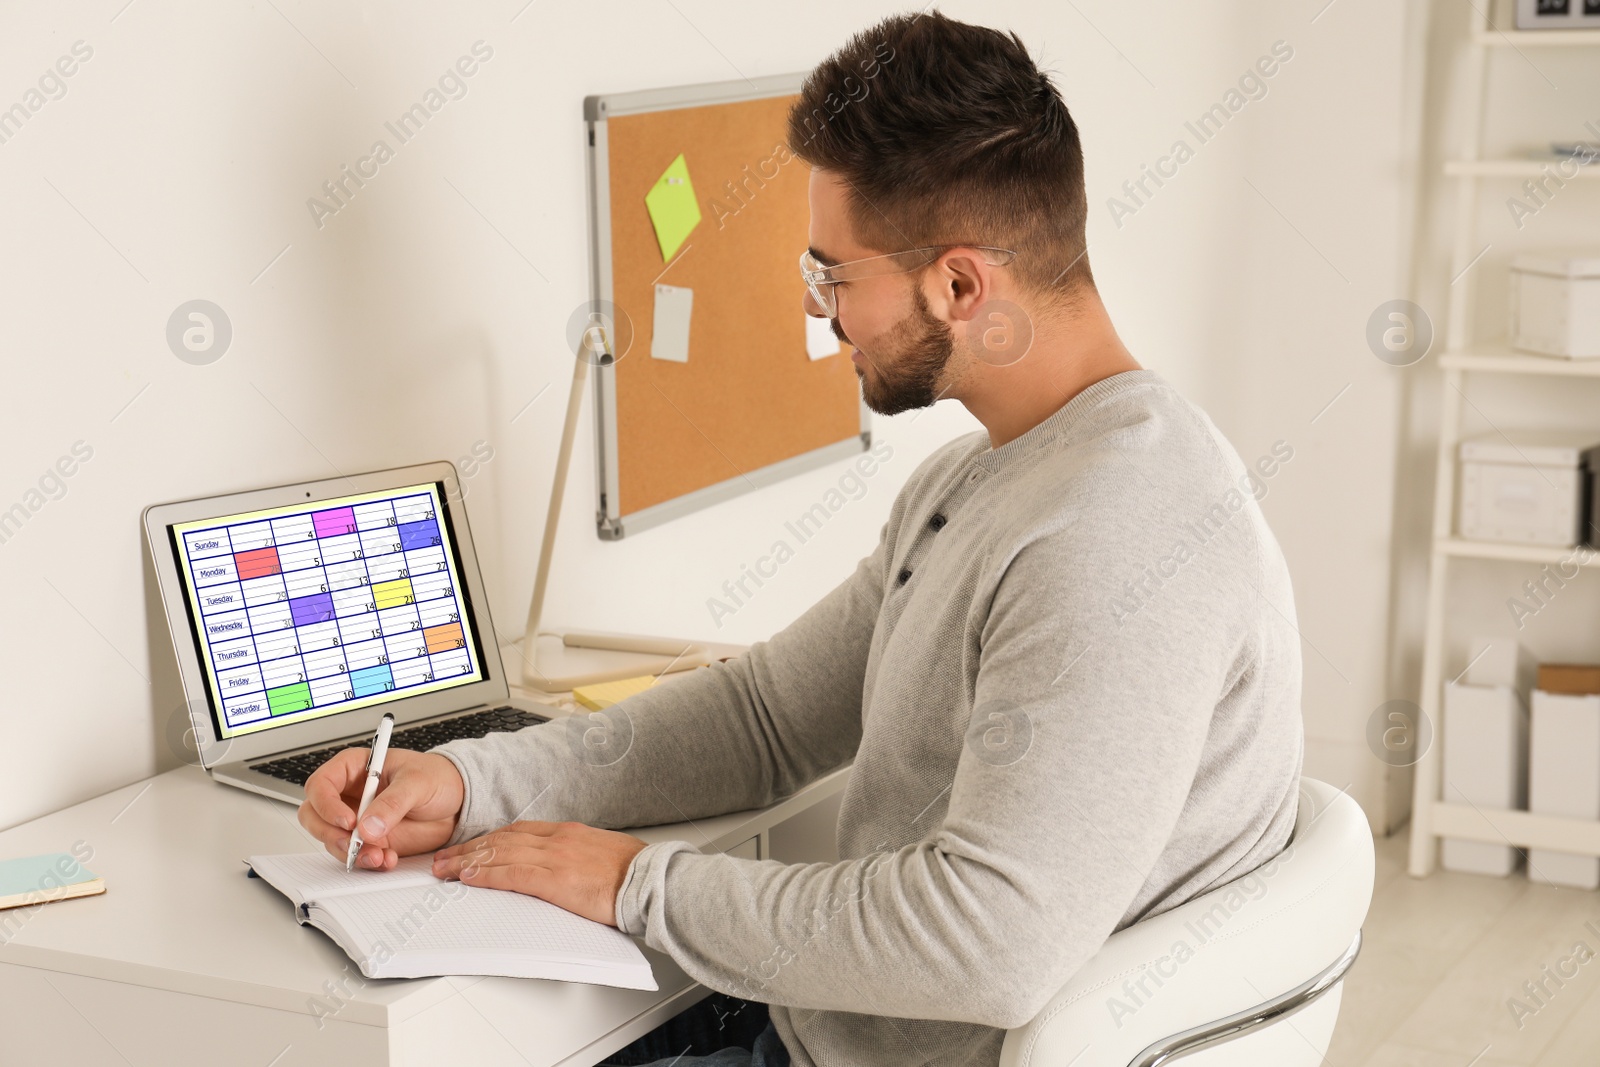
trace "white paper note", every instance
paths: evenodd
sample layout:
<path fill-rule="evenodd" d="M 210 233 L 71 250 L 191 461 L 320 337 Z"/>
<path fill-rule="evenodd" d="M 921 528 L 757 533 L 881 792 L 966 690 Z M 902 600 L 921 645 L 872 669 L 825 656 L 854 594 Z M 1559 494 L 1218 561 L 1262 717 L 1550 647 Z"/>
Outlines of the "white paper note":
<path fill-rule="evenodd" d="M 661 284 L 656 284 L 655 291 L 651 353 L 653 358 L 683 363 L 688 361 L 690 328 L 693 293 L 692 289 Z"/>
<path fill-rule="evenodd" d="M 806 348 L 808 356 L 813 361 L 837 354 L 841 351 L 840 342 L 831 327 L 831 320 L 807 315 L 805 319 L 806 329 Z"/>

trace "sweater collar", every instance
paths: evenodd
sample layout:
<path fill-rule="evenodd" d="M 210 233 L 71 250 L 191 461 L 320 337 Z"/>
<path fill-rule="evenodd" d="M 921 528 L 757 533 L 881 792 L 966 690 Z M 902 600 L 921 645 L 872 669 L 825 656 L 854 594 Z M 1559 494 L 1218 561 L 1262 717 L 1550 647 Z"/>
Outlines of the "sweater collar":
<path fill-rule="evenodd" d="M 979 432 L 979 449 L 971 460 L 975 465 L 991 472 L 996 471 L 1016 457 L 1039 451 L 1071 435 L 1084 415 L 1107 398 L 1138 386 L 1160 382 L 1159 374 L 1147 367 L 1115 374 L 1088 386 L 1039 423 L 999 448 L 990 447 L 987 430 Z"/>

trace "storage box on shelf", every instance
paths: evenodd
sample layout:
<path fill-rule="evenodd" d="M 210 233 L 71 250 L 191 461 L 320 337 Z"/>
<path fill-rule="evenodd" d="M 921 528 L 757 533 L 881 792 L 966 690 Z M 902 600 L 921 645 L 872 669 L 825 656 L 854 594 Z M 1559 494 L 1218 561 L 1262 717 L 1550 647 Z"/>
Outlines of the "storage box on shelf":
<path fill-rule="evenodd" d="M 1600 694 L 1560 694 L 1537 690 L 1533 693 L 1530 740 L 1528 809 L 1532 814 L 1600 821 Z M 1528 876 L 1531 880 L 1582 889 L 1600 888 L 1600 857 L 1546 848 L 1531 848 L 1528 853 Z"/>
<path fill-rule="evenodd" d="M 1453 682 L 1447 684 L 1444 700 L 1443 748 L 1444 799 L 1488 809 L 1525 810 L 1527 802 L 1527 717 L 1521 696 L 1512 685 L 1476 685 Z M 1441 863 L 1447 870 L 1501 876 L 1509 875 L 1517 866 L 1521 855 L 1510 844 L 1448 838 L 1441 843 Z"/>
<path fill-rule="evenodd" d="M 1543 356 L 1576 359 L 1600 359 L 1600 252 L 1581 253 L 1522 253 L 1513 258 L 1510 265 L 1510 338 L 1513 349 Z"/>
<path fill-rule="evenodd" d="M 1479 637 L 1472 642 L 1470 659 L 1462 676 L 1447 686 L 1444 703 L 1443 744 L 1444 799 L 1469 804 L 1478 810 L 1521 811 L 1526 809 L 1527 757 L 1527 698 L 1536 683 L 1539 665 L 1526 647 L 1511 637 Z M 1510 874 L 1520 863 L 1521 851 L 1506 843 L 1447 837 L 1441 843 L 1441 863 L 1448 870 L 1502 876 Z"/>
<path fill-rule="evenodd" d="M 1532 36 L 1539 33 L 1564 31 L 1591 32 L 1600 27 L 1600 7 L 1591 0 L 1516 0 L 1514 21 L 1518 31 L 1533 31 Z"/>
<path fill-rule="evenodd" d="M 1459 533 L 1470 540 L 1568 547 L 1580 542 L 1586 522 L 1590 479 L 1584 464 L 1587 451 L 1596 446 L 1593 436 L 1555 433 L 1490 434 L 1460 443 L 1461 479 Z"/>

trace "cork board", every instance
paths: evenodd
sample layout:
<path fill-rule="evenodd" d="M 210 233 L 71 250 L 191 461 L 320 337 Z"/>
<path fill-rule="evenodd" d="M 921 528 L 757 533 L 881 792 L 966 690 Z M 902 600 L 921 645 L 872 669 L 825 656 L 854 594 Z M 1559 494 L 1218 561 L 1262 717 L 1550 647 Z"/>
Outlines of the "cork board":
<path fill-rule="evenodd" d="M 606 117 L 604 175 L 598 179 L 609 203 L 610 301 L 631 321 L 632 342 L 606 374 L 614 403 L 615 510 L 623 519 L 722 483 L 764 484 L 760 470 L 847 441 L 861 448 L 866 421 L 849 349 L 814 361 L 807 356 L 798 257 L 808 244 L 807 167 L 784 149 L 786 117 L 793 94 Z M 684 156 L 702 217 L 670 263 L 664 260 L 644 198 L 680 152 Z M 687 363 L 651 358 L 656 283 L 693 290 Z"/>

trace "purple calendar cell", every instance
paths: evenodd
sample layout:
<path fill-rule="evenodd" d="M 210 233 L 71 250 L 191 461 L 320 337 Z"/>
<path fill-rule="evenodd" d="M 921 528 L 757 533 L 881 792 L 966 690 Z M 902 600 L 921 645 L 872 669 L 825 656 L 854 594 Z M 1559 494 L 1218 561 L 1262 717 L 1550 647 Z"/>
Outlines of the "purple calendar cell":
<path fill-rule="evenodd" d="M 353 510 L 350 506 L 313 513 L 313 520 L 316 533 L 319 539 L 356 532 L 357 526 Z"/>
<path fill-rule="evenodd" d="M 425 520 L 405 523 L 398 527 L 402 548 L 408 551 L 440 545 L 439 529 L 435 520 L 430 518 Z"/>
<path fill-rule="evenodd" d="M 295 627 L 303 627 L 334 619 L 334 610 L 332 596 L 327 593 L 315 593 L 310 595 L 296 598 L 289 601 Z"/>

